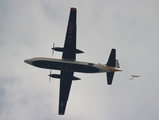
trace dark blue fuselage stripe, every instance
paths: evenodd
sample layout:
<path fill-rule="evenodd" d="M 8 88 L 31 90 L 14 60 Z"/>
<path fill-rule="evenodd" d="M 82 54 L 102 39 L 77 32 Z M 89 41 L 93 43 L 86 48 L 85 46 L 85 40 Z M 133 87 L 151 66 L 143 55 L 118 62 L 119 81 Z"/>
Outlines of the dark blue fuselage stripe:
<path fill-rule="evenodd" d="M 57 62 L 53 61 L 39 60 L 35 61 L 32 63 L 32 64 L 37 67 L 48 69 L 62 70 L 76 72 L 91 73 L 95 73 L 100 71 L 98 68 L 94 67 L 91 65 L 85 65 L 70 63 L 66 63 L 58 61 Z"/>

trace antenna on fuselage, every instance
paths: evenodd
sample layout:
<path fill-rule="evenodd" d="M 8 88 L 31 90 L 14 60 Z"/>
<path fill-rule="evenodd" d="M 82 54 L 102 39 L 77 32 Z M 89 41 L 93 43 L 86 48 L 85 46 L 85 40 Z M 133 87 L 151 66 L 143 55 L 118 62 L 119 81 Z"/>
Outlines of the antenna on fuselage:
<path fill-rule="evenodd" d="M 52 57 L 54 53 L 55 43 L 55 42 L 53 42 L 53 47 L 51 48 L 52 50 Z M 50 83 L 51 79 L 52 70 L 50 69 L 49 80 Z"/>

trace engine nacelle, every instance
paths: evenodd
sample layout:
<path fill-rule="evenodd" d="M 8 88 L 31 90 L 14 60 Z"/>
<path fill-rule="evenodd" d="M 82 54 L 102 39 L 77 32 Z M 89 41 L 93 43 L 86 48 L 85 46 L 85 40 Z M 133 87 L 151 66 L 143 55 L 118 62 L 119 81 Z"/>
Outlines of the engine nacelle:
<path fill-rule="evenodd" d="M 77 53 L 84 53 L 84 52 L 78 49 L 73 50 L 71 49 L 63 48 L 59 47 L 55 47 L 51 49 L 53 49 L 53 50 L 61 52 L 65 51 Z"/>
<path fill-rule="evenodd" d="M 80 78 L 73 76 L 72 77 L 62 76 L 58 74 L 50 74 L 49 76 L 51 77 L 60 79 L 63 78 L 75 80 L 80 80 Z"/>

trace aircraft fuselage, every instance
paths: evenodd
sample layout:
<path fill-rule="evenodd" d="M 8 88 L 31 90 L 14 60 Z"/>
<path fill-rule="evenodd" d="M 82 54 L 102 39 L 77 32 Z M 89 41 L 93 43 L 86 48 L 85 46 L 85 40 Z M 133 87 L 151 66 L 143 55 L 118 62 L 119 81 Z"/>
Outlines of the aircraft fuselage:
<path fill-rule="evenodd" d="M 92 63 L 86 62 L 81 62 L 73 60 L 74 61 L 70 60 L 62 59 L 46 58 L 38 57 L 36 58 L 34 58 L 25 60 L 25 62 L 32 65 L 40 68 L 49 69 L 61 70 L 74 72 L 91 73 L 108 72 L 116 71 L 120 71 L 119 69 L 111 67 L 109 67 L 105 65 Z"/>
<path fill-rule="evenodd" d="M 74 76 L 74 72 L 89 73 L 99 73 L 103 72 L 106 73 L 107 80 L 107 84 L 110 85 L 111 85 L 113 80 L 114 74 L 117 71 L 121 71 L 120 69 L 118 60 L 116 58 L 116 49 L 112 48 L 108 60 L 106 64 L 98 64 L 87 62 L 76 61 L 76 54 L 84 52 L 76 48 L 76 34 L 77 30 L 76 17 L 77 9 L 72 7 L 70 10 L 70 13 L 67 27 L 64 45 L 63 47 L 55 47 L 55 44 L 53 44 L 53 49 L 52 47 L 53 52 L 55 51 L 62 52 L 62 59 L 46 58 L 42 57 L 38 57 L 25 60 L 25 62 L 36 67 L 52 70 L 52 69 L 56 70 L 60 70 L 60 74 L 51 74 L 51 70 L 49 75 L 50 77 L 60 79 L 59 94 L 59 109 L 58 114 L 60 115 L 64 115 L 67 103 L 69 96 L 70 91 L 73 79 L 74 80 L 80 80 L 80 78 Z M 50 78 L 49 81 L 51 80 Z"/>

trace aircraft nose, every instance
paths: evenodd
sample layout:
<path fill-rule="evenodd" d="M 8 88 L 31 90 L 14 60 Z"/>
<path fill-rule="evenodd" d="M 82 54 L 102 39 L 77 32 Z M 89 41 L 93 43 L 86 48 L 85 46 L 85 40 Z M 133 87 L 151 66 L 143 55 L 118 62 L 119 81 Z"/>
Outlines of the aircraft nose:
<path fill-rule="evenodd" d="M 31 59 L 27 59 L 23 61 L 26 63 L 32 65 L 32 60 Z"/>

